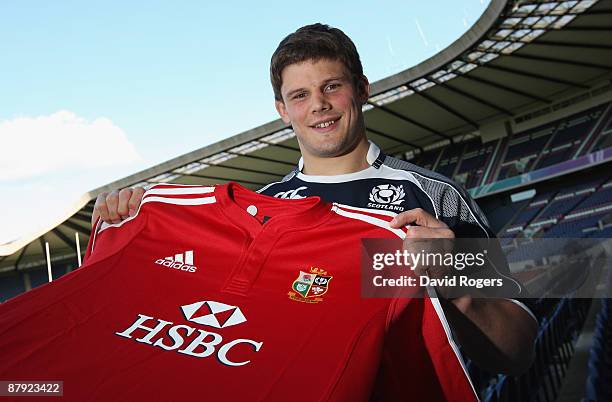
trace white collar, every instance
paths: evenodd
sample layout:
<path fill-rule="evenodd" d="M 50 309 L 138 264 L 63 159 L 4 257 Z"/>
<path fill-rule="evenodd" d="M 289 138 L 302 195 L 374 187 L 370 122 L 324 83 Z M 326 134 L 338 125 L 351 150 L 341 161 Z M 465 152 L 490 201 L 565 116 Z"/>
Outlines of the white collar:
<path fill-rule="evenodd" d="M 368 140 L 369 146 L 368 153 L 367 151 L 366 159 L 369 165 L 371 165 L 375 162 L 378 157 L 380 153 L 380 148 L 375 144 L 372 141 Z M 300 173 L 302 172 L 304 163 L 303 158 L 304 157 L 300 157 L 298 164 L 298 169 Z M 302 175 L 305 176 L 309 176 L 307 175 Z"/>
<path fill-rule="evenodd" d="M 377 145 L 370 141 L 369 142 L 369 149 L 366 156 L 367 161 L 370 166 L 360 171 L 346 174 L 321 176 L 317 175 L 307 175 L 302 173 L 303 165 L 303 159 L 300 157 L 299 166 L 299 170 L 296 176 L 300 179 L 307 182 L 328 183 L 336 183 L 347 182 L 360 179 L 374 178 L 380 176 L 379 166 L 373 166 L 380 154 L 380 149 Z"/>

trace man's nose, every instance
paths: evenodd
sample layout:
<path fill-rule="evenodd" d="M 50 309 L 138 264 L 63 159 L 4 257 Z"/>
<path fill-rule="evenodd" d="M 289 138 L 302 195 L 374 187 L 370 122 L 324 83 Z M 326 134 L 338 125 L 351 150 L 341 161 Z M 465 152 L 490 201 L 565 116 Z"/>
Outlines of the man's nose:
<path fill-rule="evenodd" d="M 331 109 L 331 105 L 325 95 L 326 94 L 320 93 L 315 93 L 312 97 L 312 112 L 318 112 L 327 111 Z"/>

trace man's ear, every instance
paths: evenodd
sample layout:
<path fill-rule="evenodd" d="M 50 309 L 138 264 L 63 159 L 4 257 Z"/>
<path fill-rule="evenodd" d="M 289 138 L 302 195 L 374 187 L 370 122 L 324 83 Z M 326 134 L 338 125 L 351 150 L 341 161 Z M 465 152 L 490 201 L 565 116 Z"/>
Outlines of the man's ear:
<path fill-rule="evenodd" d="M 368 80 L 366 76 L 362 74 L 362 76 L 359 80 L 358 87 L 359 95 L 359 99 L 361 104 L 365 104 L 369 98 L 370 90 L 370 85 Z"/>
<path fill-rule="evenodd" d="M 289 124 L 291 121 L 287 112 L 286 107 L 283 101 L 281 100 L 276 100 L 275 103 L 275 107 L 277 111 L 284 123 Z"/>

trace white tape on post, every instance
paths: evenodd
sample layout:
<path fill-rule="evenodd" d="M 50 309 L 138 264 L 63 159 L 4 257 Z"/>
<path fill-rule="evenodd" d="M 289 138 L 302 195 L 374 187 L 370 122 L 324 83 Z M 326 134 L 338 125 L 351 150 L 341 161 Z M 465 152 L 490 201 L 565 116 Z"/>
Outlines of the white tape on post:
<path fill-rule="evenodd" d="M 76 246 L 78 262 L 78 266 L 80 267 L 82 263 L 81 256 L 80 244 L 79 237 L 79 233 L 75 231 Z"/>
<path fill-rule="evenodd" d="M 52 282 L 53 279 L 52 274 L 51 264 L 49 248 L 49 243 L 47 242 L 45 242 L 46 255 L 48 272 L 48 276 L 49 282 Z"/>

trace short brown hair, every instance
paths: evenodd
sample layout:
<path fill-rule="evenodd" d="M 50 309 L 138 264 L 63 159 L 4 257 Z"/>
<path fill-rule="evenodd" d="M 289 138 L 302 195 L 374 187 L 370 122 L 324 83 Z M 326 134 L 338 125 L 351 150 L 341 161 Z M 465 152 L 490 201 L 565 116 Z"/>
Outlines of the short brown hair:
<path fill-rule="evenodd" d="M 343 63 L 350 73 L 356 86 L 363 75 L 363 70 L 359 55 L 355 46 L 351 39 L 339 29 L 320 23 L 305 26 L 290 34 L 281 41 L 272 56 L 270 67 L 270 77 L 276 101 L 282 101 L 281 89 L 282 83 L 282 72 L 287 66 L 309 60 L 316 61 L 323 59 L 337 60 Z"/>

